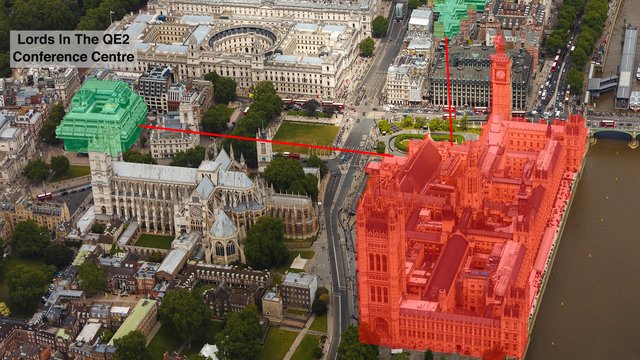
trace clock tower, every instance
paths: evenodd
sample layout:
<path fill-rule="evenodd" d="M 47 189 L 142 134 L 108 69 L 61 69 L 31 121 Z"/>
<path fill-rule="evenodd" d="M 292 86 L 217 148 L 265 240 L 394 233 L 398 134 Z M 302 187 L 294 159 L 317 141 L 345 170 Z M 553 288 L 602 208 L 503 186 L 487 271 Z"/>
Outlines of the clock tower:
<path fill-rule="evenodd" d="M 491 113 L 501 115 L 503 120 L 509 120 L 511 117 L 512 103 L 512 91 L 510 75 L 511 64 L 510 60 L 505 52 L 505 41 L 500 33 L 494 38 L 494 43 L 496 47 L 496 53 L 491 56 Z"/>

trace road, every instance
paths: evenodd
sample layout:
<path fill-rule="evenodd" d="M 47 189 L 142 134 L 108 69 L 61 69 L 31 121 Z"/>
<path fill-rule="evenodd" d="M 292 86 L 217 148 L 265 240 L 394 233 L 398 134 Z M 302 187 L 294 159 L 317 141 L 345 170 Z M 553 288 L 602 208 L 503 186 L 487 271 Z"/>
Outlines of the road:
<path fill-rule="evenodd" d="M 347 171 L 343 174 L 339 171 L 340 165 L 338 159 L 329 160 L 328 164 L 331 175 L 325 194 L 323 205 L 327 235 L 333 292 L 333 329 L 331 335 L 332 340 L 327 359 L 335 359 L 341 333 L 347 328 L 351 317 L 356 315 L 353 308 L 350 304 L 349 298 L 355 298 L 354 294 L 350 293 L 348 289 L 357 288 L 355 282 L 347 283 L 355 278 L 354 267 L 349 265 L 348 257 L 346 253 L 345 234 L 340 223 L 341 214 L 348 209 L 349 204 L 345 204 L 345 200 L 349 194 L 356 172 L 360 171 L 358 166 L 365 156 L 360 154 L 353 154 L 347 164 Z M 367 149 L 366 142 L 370 135 L 374 120 L 370 118 L 363 118 L 355 123 L 343 147 L 351 149 Z"/>

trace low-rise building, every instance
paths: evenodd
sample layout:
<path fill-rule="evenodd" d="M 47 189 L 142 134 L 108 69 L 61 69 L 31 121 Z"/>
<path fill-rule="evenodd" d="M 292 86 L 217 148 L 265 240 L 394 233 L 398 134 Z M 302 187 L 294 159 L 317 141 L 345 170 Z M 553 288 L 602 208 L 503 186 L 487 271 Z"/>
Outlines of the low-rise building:
<path fill-rule="evenodd" d="M 157 159 L 168 158 L 173 158 L 178 152 L 183 151 L 193 148 L 199 144 L 200 136 L 193 133 L 156 130 L 152 130 L 150 137 L 150 147 L 152 157 Z M 179 111 L 171 111 L 159 117 L 159 127 L 168 128 L 179 130 L 190 130 L 197 131 L 199 128 L 195 121 L 194 110 L 190 104 L 186 103 L 181 103 Z"/>
<path fill-rule="evenodd" d="M 21 174 L 23 169 L 26 165 L 35 156 L 35 142 L 32 135 L 27 130 L 12 126 L 6 117 L 0 113 L 0 183 L 5 185 L 13 183 Z"/>
<path fill-rule="evenodd" d="M 249 305 L 256 305 L 256 296 L 261 296 L 261 289 L 254 285 L 248 288 L 231 287 L 223 283 L 216 287 L 206 291 L 203 297 L 204 302 L 211 310 L 215 318 L 224 319 L 227 314 L 231 312 L 240 312 Z"/>
<path fill-rule="evenodd" d="M 312 304 L 317 290 L 317 276 L 305 273 L 294 273 L 290 272 L 285 275 L 279 288 L 282 301 L 284 307 L 290 307 L 306 309 L 311 309 Z"/>
<path fill-rule="evenodd" d="M 22 194 L 23 189 L 19 188 L 14 191 L 0 195 L 0 219 L 4 220 L 3 224 L 8 228 L 5 231 L 7 235 L 11 234 L 17 223 L 28 220 L 32 220 L 40 226 L 46 227 L 50 232 L 55 232 L 58 226 L 71 218 L 69 208 L 65 202 L 51 201 L 39 201 L 31 199 L 28 195 Z"/>
<path fill-rule="evenodd" d="M 113 345 L 115 340 L 119 339 L 136 330 L 140 331 L 147 337 L 157 322 L 157 316 L 158 308 L 156 300 L 146 299 L 140 299 L 134 308 L 132 312 L 118 329 L 108 344 Z"/>
<path fill-rule="evenodd" d="M 270 320 L 270 321 L 279 322 L 282 320 L 283 314 L 283 304 L 282 299 L 279 295 L 276 290 L 273 289 L 266 292 L 262 299 L 262 310 L 263 316 Z"/>

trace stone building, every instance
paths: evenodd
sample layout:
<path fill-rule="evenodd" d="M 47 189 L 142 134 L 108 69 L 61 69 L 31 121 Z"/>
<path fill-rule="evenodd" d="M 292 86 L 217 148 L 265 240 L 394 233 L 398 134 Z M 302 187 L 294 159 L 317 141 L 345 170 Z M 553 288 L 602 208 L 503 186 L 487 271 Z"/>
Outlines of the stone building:
<path fill-rule="evenodd" d="M 285 308 L 290 307 L 310 310 L 318 287 L 317 281 L 317 277 L 318 276 L 304 273 L 296 273 L 290 272 L 285 275 L 279 288 L 282 299 L 282 303 Z"/>
<path fill-rule="evenodd" d="M 466 46 L 450 48 L 451 104 L 458 109 L 478 107 L 488 107 L 491 100 L 490 63 L 490 56 L 495 53 L 494 47 L 483 46 Z M 532 72 L 532 56 L 522 48 L 507 51 L 507 53 L 511 61 L 511 94 L 512 110 L 525 110 L 527 97 L 530 90 L 530 80 Z M 437 106 L 444 106 L 448 105 L 447 92 L 447 87 L 444 51 L 440 52 L 434 67 L 429 92 L 433 104 Z"/>
<path fill-rule="evenodd" d="M 71 216 L 67 203 L 48 200 L 44 201 L 37 201 L 21 193 L 16 192 L 14 193 L 7 193 L 0 195 L 0 219 L 4 220 L 3 224 L 7 227 L 4 240 L 8 241 L 9 237 L 17 223 L 28 220 L 32 220 L 40 226 L 45 227 L 53 232 L 64 222 L 69 221 Z"/>
<path fill-rule="evenodd" d="M 6 185 L 14 182 L 21 174 L 24 167 L 31 160 L 35 154 L 35 142 L 32 135 L 26 130 L 12 126 L 6 117 L 0 113 L 0 184 Z"/>
<path fill-rule="evenodd" d="M 568 120 L 551 124 L 533 123 L 511 116 L 512 63 L 505 51 L 503 39 L 499 35 L 495 40 L 496 52 L 490 56 L 491 113 L 478 140 L 452 146 L 427 139 L 411 141 L 407 158 L 389 158 L 367 164 L 369 180 L 357 207 L 356 217 L 359 320 L 360 342 L 399 348 L 433 351 L 481 357 L 485 352 L 498 347 L 512 357 L 522 358 L 528 342 L 540 289 L 539 277 L 549 256 L 553 237 L 559 230 L 552 213 L 557 220 L 566 209 L 569 193 L 580 173 L 587 144 L 587 130 L 583 116 L 571 115 Z"/>

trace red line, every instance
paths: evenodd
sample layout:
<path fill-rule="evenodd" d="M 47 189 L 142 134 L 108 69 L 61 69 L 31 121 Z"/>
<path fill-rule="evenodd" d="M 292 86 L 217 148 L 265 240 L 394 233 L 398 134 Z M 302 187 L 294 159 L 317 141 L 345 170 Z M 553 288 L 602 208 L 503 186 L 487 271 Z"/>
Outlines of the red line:
<path fill-rule="evenodd" d="M 241 140 L 259 142 L 265 142 L 269 143 L 302 147 L 311 148 L 354 153 L 358 154 L 375 156 L 386 157 L 394 157 L 390 154 L 382 154 L 374 152 L 341 148 L 307 144 L 284 141 L 261 139 L 232 135 L 191 130 L 170 128 L 140 124 L 139 127 L 147 129 L 151 129 L 176 132 L 183 133 L 196 134 L 208 136 L 224 138 Z"/>
<path fill-rule="evenodd" d="M 450 145 L 453 146 L 453 127 L 452 118 L 451 95 L 451 83 L 450 79 L 449 56 L 449 41 L 448 37 L 445 37 L 445 54 L 446 60 L 445 64 L 447 81 L 447 85 L 448 107 L 449 118 L 450 136 Z"/>

